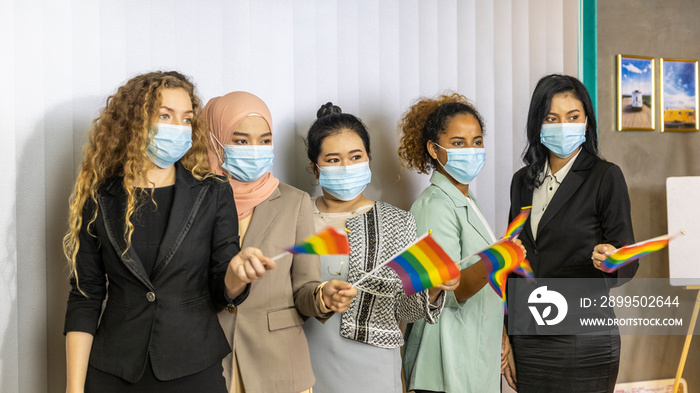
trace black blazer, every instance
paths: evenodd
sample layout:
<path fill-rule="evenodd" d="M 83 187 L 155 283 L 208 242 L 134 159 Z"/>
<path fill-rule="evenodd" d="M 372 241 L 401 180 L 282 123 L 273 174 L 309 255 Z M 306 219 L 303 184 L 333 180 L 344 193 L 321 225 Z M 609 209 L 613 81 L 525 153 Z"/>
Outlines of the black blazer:
<path fill-rule="evenodd" d="M 616 286 L 634 276 L 638 266 L 638 262 L 631 263 L 609 275 L 593 267 L 591 254 L 595 245 L 605 243 L 618 247 L 634 243 L 634 238 L 630 212 L 630 202 L 624 177 L 619 167 L 582 150 L 572 167 L 550 202 L 539 223 L 536 241 L 534 240 L 529 219 L 519 237 L 527 250 L 527 258 L 530 262 L 536 277 L 578 278 L 617 277 Z M 532 205 L 533 190 L 528 190 L 524 183 L 526 168 L 521 168 L 513 177 L 511 184 L 511 200 L 510 217 L 511 221 L 520 211 L 521 207 Z"/>
<path fill-rule="evenodd" d="M 592 295 L 607 295 L 610 287 L 621 285 L 633 277 L 638 267 L 638 261 L 633 262 L 610 274 L 595 269 L 591 260 L 592 251 L 597 244 L 609 243 L 617 248 L 635 242 L 631 220 L 629 195 L 623 174 L 618 166 L 582 150 L 540 220 L 536 239 L 534 241 L 529 218 L 519 237 L 527 251 L 527 257 L 537 278 L 606 278 L 600 288 L 591 288 Z M 510 196 L 511 200 L 510 221 L 520 212 L 521 207 L 532 205 L 533 191 L 525 186 L 525 167 L 514 174 L 511 184 Z M 512 299 L 508 295 L 509 307 L 527 310 L 527 299 Z"/>
<path fill-rule="evenodd" d="M 100 370 L 120 377 L 130 382 L 136 382 L 141 378 L 149 355 L 156 378 L 169 380 L 196 373 L 218 362 L 231 351 L 216 316 L 217 306 L 241 303 L 247 295 L 249 288 L 232 303 L 225 294 L 224 278 L 229 261 L 239 252 L 238 220 L 230 183 L 217 177 L 199 181 L 178 162 L 176 166 L 176 178 L 173 201 L 168 223 L 152 273 L 148 275 L 132 247 L 127 250 L 124 235 L 126 195 L 121 178 L 112 178 L 98 192 L 98 215 L 88 234 L 86 226 L 96 207 L 88 205 L 84 212 L 77 263 L 79 287 L 90 297 L 82 296 L 72 278 L 64 331 L 82 331 L 95 335 L 90 357 L 90 365 Z M 102 312 L 102 303 L 106 296 L 108 300 Z"/>

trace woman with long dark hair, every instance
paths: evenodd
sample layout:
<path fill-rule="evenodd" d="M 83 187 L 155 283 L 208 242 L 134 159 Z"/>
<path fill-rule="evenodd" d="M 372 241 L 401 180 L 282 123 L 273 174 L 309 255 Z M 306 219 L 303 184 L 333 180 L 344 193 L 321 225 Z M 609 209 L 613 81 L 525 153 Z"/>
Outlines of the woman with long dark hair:
<path fill-rule="evenodd" d="M 537 278 L 598 278 L 599 285 L 590 288 L 591 293 L 606 294 L 610 287 L 620 285 L 633 276 L 638 266 L 636 261 L 613 273 L 600 271 L 600 263 L 618 247 L 634 242 L 630 212 L 630 202 L 624 177 L 619 167 L 599 157 L 596 118 L 588 91 L 578 79 L 564 75 L 549 75 L 539 81 L 532 95 L 527 123 L 527 145 L 524 155 L 525 166 L 514 175 L 511 185 L 511 219 L 525 206 L 532 206 L 532 212 L 519 237 L 528 251 L 528 257 Z M 620 338 L 616 328 L 589 334 L 552 336 L 538 335 L 512 335 L 511 340 L 517 372 L 519 392 L 613 392 L 619 366 Z M 509 319 L 519 312 L 528 313 L 527 307 L 509 295 Z"/>

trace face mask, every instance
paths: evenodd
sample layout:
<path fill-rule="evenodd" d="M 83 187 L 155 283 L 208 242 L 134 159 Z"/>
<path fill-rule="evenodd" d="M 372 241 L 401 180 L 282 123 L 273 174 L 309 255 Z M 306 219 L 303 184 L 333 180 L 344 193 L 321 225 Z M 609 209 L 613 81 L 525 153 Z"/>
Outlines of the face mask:
<path fill-rule="evenodd" d="M 150 159 L 160 168 L 168 168 L 185 155 L 192 145 L 192 131 L 191 126 L 176 125 L 159 123 L 155 123 L 152 128 L 151 132 L 155 132 L 152 142 L 147 149 L 147 153 Z"/>
<path fill-rule="evenodd" d="M 563 158 L 569 157 L 586 139 L 586 132 L 587 118 L 585 123 L 565 123 L 543 124 L 541 130 L 540 137 L 542 144 L 558 157 Z"/>
<path fill-rule="evenodd" d="M 361 163 L 347 166 L 326 166 L 320 167 L 317 165 L 320 171 L 319 180 L 319 185 L 331 195 L 343 201 L 349 201 L 354 199 L 362 193 L 371 180 L 371 171 L 369 167 L 369 161 Z"/>
<path fill-rule="evenodd" d="M 447 161 L 444 165 L 437 160 L 439 164 L 443 167 L 446 172 L 461 184 L 469 184 L 479 173 L 485 165 L 485 148 L 457 148 L 447 149 L 435 143 L 435 145 L 443 149 L 447 152 Z"/>
<path fill-rule="evenodd" d="M 224 158 L 221 167 L 237 180 L 244 182 L 251 182 L 257 180 L 270 170 L 272 166 L 274 157 L 273 145 L 222 145 L 214 136 L 210 134 L 213 140 L 217 142 L 224 150 Z"/>

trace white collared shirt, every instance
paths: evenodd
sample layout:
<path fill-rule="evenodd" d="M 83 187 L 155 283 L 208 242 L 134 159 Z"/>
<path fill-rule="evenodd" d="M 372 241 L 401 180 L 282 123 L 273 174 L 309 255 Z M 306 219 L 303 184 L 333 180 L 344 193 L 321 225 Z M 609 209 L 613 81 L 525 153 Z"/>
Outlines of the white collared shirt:
<path fill-rule="evenodd" d="M 533 191 L 532 208 L 530 218 L 530 222 L 533 238 L 536 239 L 538 226 L 541 219 L 545 211 L 559 187 L 570 170 L 574 162 L 583 148 L 580 148 L 578 153 L 571 159 L 556 173 L 552 174 L 549 160 L 547 159 L 543 170 L 540 174 L 540 179 L 543 179 L 542 184 Z"/>

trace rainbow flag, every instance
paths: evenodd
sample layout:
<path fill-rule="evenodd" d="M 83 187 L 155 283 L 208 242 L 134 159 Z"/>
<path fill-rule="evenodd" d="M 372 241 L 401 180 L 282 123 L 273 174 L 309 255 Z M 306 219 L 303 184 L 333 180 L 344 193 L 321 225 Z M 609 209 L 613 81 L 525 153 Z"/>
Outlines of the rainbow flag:
<path fill-rule="evenodd" d="M 515 243 L 504 238 L 489 246 L 489 248 L 477 253 L 485 263 L 488 275 L 489 283 L 496 293 L 505 301 L 505 288 L 508 275 L 512 272 L 519 274 L 527 278 L 535 278 L 531 266 L 527 261 L 521 248 Z"/>
<path fill-rule="evenodd" d="M 528 217 L 531 211 L 532 206 L 521 207 L 521 212 L 514 218 L 512 222 L 508 226 L 504 238 L 510 241 L 515 237 L 521 232 Z"/>
<path fill-rule="evenodd" d="M 667 246 L 670 240 L 686 232 L 682 231 L 674 235 L 664 235 L 641 242 L 619 248 L 617 251 L 601 263 L 601 270 L 605 272 L 610 273 L 633 261 L 649 254 L 660 250 Z"/>
<path fill-rule="evenodd" d="M 390 260 L 386 265 L 394 270 L 398 275 L 402 282 L 403 288 L 407 296 L 420 292 L 426 289 L 438 286 L 449 280 L 459 277 L 460 271 L 458 267 L 444 251 L 434 239 L 429 232 L 418 239 L 411 245 Z"/>
<path fill-rule="evenodd" d="M 286 249 L 286 251 L 295 254 L 337 255 L 350 255 L 350 249 L 347 237 L 345 234 L 339 232 L 329 225 L 303 241 L 303 242 Z"/>

